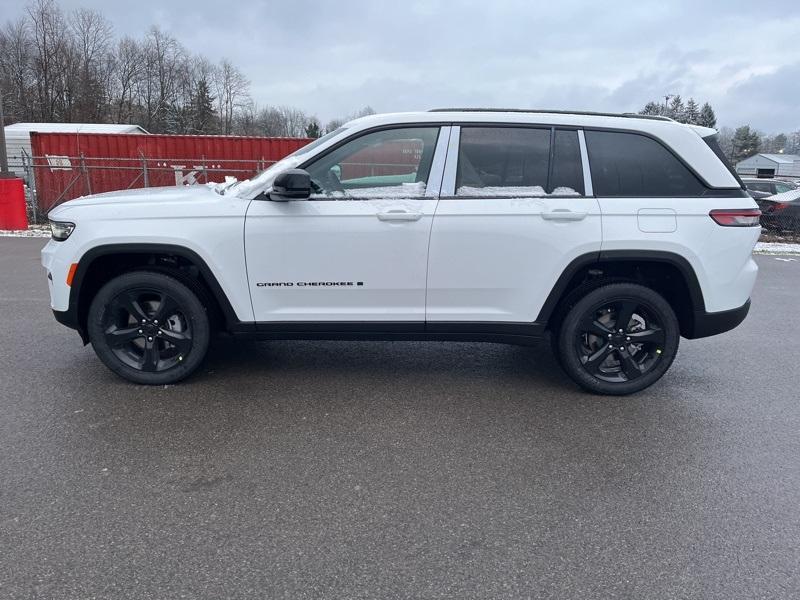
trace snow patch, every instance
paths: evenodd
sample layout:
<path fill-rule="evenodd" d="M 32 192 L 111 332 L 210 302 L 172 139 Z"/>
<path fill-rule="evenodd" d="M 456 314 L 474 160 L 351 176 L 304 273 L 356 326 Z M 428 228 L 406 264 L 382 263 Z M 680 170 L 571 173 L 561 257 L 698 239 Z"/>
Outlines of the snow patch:
<path fill-rule="evenodd" d="M 0 237 L 18 237 L 41 238 L 47 238 L 51 237 L 51 232 L 49 229 L 35 228 L 31 228 L 26 230 L 0 230 Z"/>
<path fill-rule="evenodd" d="M 310 199 L 328 199 L 332 198 L 336 199 L 341 198 L 356 199 L 360 198 L 369 199 L 375 199 L 416 198 L 424 196 L 427 185 L 423 182 L 416 182 L 414 183 L 403 183 L 399 185 L 353 189 L 344 191 L 334 191 L 328 194 L 312 194 Z"/>
<path fill-rule="evenodd" d="M 461 196 L 490 197 L 535 197 L 558 196 L 580 196 L 580 194 L 573 189 L 568 187 L 556 187 L 551 194 L 547 194 L 542 186 L 495 186 L 481 187 L 463 186 L 458 188 L 456 195 Z"/>
<path fill-rule="evenodd" d="M 767 242 L 758 242 L 755 247 L 753 252 L 757 254 L 779 254 L 800 255 L 800 243 Z"/>

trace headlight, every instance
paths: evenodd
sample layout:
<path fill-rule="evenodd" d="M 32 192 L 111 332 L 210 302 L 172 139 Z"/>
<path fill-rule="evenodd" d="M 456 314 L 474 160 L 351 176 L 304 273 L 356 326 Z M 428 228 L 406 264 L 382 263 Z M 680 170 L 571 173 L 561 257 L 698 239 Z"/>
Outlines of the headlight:
<path fill-rule="evenodd" d="M 50 221 L 49 223 L 51 230 L 52 238 L 57 241 L 65 241 L 71 234 L 75 227 L 75 223 Z"/>

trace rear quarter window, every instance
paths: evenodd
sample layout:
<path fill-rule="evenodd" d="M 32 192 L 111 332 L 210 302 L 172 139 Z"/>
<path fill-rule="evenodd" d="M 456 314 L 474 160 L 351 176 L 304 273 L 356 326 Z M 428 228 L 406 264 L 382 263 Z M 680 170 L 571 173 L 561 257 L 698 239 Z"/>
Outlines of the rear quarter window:
<path fill-rule="evenodd" d="M 705 186 L 677 157 L 658 141 L 643 135 L 625 132 L 585 131 L 594 192 L 598 196 L 639 197 L 689 197 L 702 195 L 705 191 Z"/>

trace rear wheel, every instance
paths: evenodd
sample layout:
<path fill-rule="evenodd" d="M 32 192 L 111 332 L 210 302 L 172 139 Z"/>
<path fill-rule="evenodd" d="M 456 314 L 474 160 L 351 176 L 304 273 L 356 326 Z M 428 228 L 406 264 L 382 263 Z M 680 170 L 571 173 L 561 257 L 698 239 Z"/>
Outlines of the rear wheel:
<path fill-rule="evenodd" d="M 90 305 L 87 327 L 90 341 L 97 355 L 106 366 L 122 377 L 135 383 L 157 385 L 174 383 L 188 376 L 200 365 L 207 351 L 210 335 L 209 319 L 205 308 L 195 293 L 176 279 L 162 273 L 145 271 L 137 271 L 117 277 L 102 287 Z"/>
<path fill-rule="evenodd" d="M 570 377 L 585 389 L 598 394 L 623 395 L 639 391 L 653 384 L 668 370 L 676 355 L 680 338 L 679 324 L 673 310 L 663 297 L 651 289 L 637 284 L 618 283 L 604 286 L 589 292 L 570 309 L 561 323 L 557 339 L 558 353 L 561 365 Z"/>

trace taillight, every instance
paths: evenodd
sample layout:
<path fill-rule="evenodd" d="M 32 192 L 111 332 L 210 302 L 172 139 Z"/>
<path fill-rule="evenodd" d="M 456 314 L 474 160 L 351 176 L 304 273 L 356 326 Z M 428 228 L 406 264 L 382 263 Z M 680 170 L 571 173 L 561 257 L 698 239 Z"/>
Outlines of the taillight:
<path fill-rule="evenodd" d="M 779 212 L 784 210 L 789 207 L 789 204 L 783 203 L 779 203 L 779 202 L 773 204 L 772 211 L 770 212 Z"/>
<path fill-rule="evenodd" d="M 722 226 L 735 227 L 746 227 L 757 226 L 760 224 L 759 219 L 762 212 L 758 209 L 716 209 L 709 212 L 709 216 L 718 224 Z"/>

